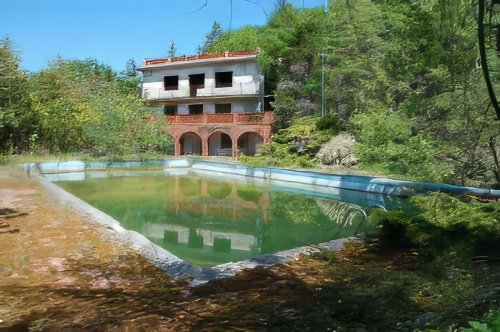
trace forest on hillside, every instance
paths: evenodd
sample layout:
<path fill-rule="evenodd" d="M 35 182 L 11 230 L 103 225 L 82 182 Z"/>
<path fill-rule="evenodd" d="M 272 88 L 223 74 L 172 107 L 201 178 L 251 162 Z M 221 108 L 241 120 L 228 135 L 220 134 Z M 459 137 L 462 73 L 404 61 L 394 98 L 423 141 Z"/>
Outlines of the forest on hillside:
<path fill-rule="evenodd" d="M 263 26 L 246 26 L 240 29 L 223 31 L 215 21 L 200 52 L 215 52 L 260 49 L 259 63 L 265 75 L 265 94 L 274 96 L 273 106 L 277 116 L 274 142 L 261 148 L 260 162 L 268 165 L 309 167 L 322 164 L 342 164 L 396 177 L 418 180 L 495 187 L 500 181 L 500 127 L 490 103 L 478 59 L 477 3 L 467 0 L 396 1 L 392 0 L 338 0 L 331 3 L 327 12 L 320 8 L 296 8 L 282 0 Z M 133 64 L 124 73 L 116 73 L 108 66 L 92 59 L 76 60 L 55 59 L 38 73 L 26 73 L 19 68 L 19 59 L 7 38 L 0 41 L 0 150 L 1 154 L 85 152 L 92 155 L 113 157 L 142 152 L 165 152 L 171 141 L 162 129 L 163 123 L 148 121 L 149 110 L 138 92 L 140 77 L 136 76 Z M 492 76 L 499 76 L 498 68 L 493 68 Z M 347 147 L 341 156 L 339 146 Z M 282 165 L 276 164 L 276 160 L 289 162 Z"/>
<path fill-rule="evenodd" d="M 481 185 L 499 183 L 500 127 L 490 103 L 481 70 L 478 66 L 477 5 L 474 1 L 462 0 L 397 1 L 389 0 L 338 0 L 325 14 L 322 8 L 301 10 L 285 4 L 272 15 L 266 26 L 250 26 L 234 31 L 225 31 L 207 50 L 214 51 L 261 48 L 260 63 L 266 75 L 266 93 L 275 96 L 274 108 L 278 117 L 277 130 L 289 127 L 296 118 L 321 115 L 322 93 L 321 87 L 323 60 L 325 77 L 324 106 L 326 117 L 315 127 L 313 121 L 297 121 L 296 130 L 285 129 L 267 153 L 279 153 L 284 149 L 292 153 L 298 149 L 294 143 L 301 134 L 311 146 L 304 147 L 306 157 L 315 157 L 321 146 L 311 136 L 322 136 L 313 131 L 326 130 L 321 144 L 339 132 L 348 132 L 355 140 L 354 151 L 360 166 L 375 171 L 418 180 Z M 500 83 L 498 68 L 492 73 Z M 326 163 L 338 162 L 330 158 Z"/>

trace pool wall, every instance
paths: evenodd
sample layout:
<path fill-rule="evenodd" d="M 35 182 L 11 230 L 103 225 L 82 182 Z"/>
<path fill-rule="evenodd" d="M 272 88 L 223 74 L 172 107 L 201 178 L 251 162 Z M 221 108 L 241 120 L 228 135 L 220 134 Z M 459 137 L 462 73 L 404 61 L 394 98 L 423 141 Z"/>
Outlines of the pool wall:
<path fill-rule="evenodd" d="M 271 168 L 252 168 L 241 164 L 199 160 L 195 158 L 173 158 L 171 159 L 142 162 L 137 161 L 129 162 L 93 162 L 73 161 L 49 162 L 33 164 L 24 167 L 31 167 L 36 166 L 41 174 L 61 173 L 72 172 L 83 172 L 87 170 L 103 170 L 119 168 L 130 169 L 136 168 L 171 169 L 189 169 L 194 172 L 201 173 L 207 172 L 223 173 L 258 178 L 286 183 L 292 183 L 324 187 L 346 189 L 388 195 L 408 197 L 421 192 L 432 191 L 437 191 L 460 195 L 467 194 L 500 197 L 500 190 L 458 186 L 445 184 L 407 181 L 395 180 L 381 177 L 348 175 L 331 174 L 308 171 Z"/>

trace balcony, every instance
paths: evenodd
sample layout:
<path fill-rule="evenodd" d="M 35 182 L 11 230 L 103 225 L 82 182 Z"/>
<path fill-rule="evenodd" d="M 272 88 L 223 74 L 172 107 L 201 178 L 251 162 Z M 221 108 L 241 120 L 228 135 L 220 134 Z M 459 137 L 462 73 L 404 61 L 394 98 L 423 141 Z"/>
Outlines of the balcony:
<path fill-rule="evenodd" d="M 261 95 L 263 78 L 259 75 L 253 77 L 249 76 L 248 81 L 241 81 L 237 77 L 231 87 L 227 87 L 215 88 L 215 82 L 207 83 L 204 88 L 193 88 L 186 84 L 180 84 L 179 89 L 177 90 L 166 90 L 157 83 L 144 84 L 143 89 L 142 98 L 149 101 L 160 100 L 185 99 L 196 98 L 201 97 L 205 98 L 222 97 L 234 97 L 257 96 Z"/>
<path fill-rule="evenodd" d="M 209 114 L 205 113 L 198 115 L 180 115 L 166 116 L 168 123 L 173 124 L 213 124 L 217 123 L 234 124 L 259 124 L 268 125 L 272 124 L 274 117 L 274 112 L 261 112 L 259 113 L 238 113 L 216 114 Z"/>

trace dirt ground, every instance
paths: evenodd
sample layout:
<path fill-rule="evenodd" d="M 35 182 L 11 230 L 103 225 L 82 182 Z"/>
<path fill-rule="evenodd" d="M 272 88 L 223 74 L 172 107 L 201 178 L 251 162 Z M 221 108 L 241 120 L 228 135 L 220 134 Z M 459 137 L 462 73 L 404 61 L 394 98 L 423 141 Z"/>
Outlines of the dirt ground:
<path fill-rule="evenodd" d="M 113 233 L 66 206 L 20 169 L 0 168 L 0 332 L 11 331 L 292 331 L 410 331 L 416 326 L 422 326 L 421 331 L 431 320 L 443 318 L 443 312 L 438 312 L 434 295 L 422 293 L 407 294 L 408 285 L 421 283 L 418 275 L 412 275 L 412 256 L 402 252 L 387 253 L 382 257 L 371 254 L 369 244 L 359 247 L 348 245 L 339 253 L 321 253 L 314 257 L 302 256 L 286 265 L 277 265 L 270 269 L 260 268 L 244 271 L 232 278 L 215 281 L 193 288 L 184 280 L 173 280 L 114 237 Z M 465 311 L 453 309 L 453 320 L 484 309 L 464 304 Z M 386 277 L 391 272 L 390 283 Z"/>

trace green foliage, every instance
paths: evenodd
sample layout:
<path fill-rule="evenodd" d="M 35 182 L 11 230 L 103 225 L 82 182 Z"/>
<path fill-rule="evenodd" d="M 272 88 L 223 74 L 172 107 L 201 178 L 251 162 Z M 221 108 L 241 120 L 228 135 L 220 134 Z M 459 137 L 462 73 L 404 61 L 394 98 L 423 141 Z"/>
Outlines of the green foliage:
<path fill-rule="evenodd" d="M 378 170 L 398 176 L 426 181 L 448 181 L 451 171 L 446 165 L 434 163 L 440 155 L 440 146 L 432 137 L 425 133 L 411 134 L 411 121 L 404 114 L 381 110 L 368 113 L 356 114 L 351 122 L 357 129 L 357 138 L 359 143 L 356 147 L 356 154 L 362 161 L 364 165 L 378 165 Z"/>
<path fill-rule="evenodd" d="M 500 239 L 500 202 L 483 203 L 471 202 L 467 203 L 462 201 L 455 197 L 442 193 L 432 193 L 426 196 L 417 196 L 412 199 L 413 203 L 422 210 L 422 217 L 434 226 L 449 231 L 460 231 L 464 230 L 477 238 L 486 238 L 491 237 Z"/>
<path fill-rule="evenodd" d="M 203 45 L 200 48 L 201 53 L 208 53 L 209 50 L 216 41 L 222 36 L 223 32 L 219 22 L 215 21 L 214 22 L 209 33 L 206 34 Z"/>
<path fill-rule="evenodd" d="M 330 130 L 336 132 L 340 131 L 339 130 L 339 123 L 338 116 L 331 114 L 327 114 L 327 115 L 318 119 L 316 123 L 316 129 L 321 131 L 326 130 Z"/>
<path fill-rule="evenodd" d="M 422 305 L 451 312 L 455 312 L 466 303 L 474 303 L 481 307 L 495 306 L 495 300 L 498 296 L 498 290 L 487 281 L 477 277 L 478 267 L 474 268 L 473 258 L 479 256 L 497 257 L 500 243 L 500 202 L 484 203 L 464 202 L 455 197 L 442 193 L 432 193 L 425 196 L 414 197 L 411 201 L 417 209 L 411 212 L 373 210 L 369 216 L 369 222 L 379 228 L 378 236 L 384 252 L 390 252 L 404 250 L 412 255 L 412 267 L 421 275 L 427 275 L 426 281 L 420 280 L 415 287 L 414 301 Z M 495 326 L 490 324 L 497 316 L 493 315 L 493 319 L 488 318 L 483 321 L 469 324 L 474 328 Z"/>
<path fill-rule="evenodd" d="M 486 314 L 483 320 L 479 321 L 472 321 L 472 320 L 468 322 L 469 327 L 459 329 L 462 332 L 494 332 L 500 330 L 500 310 L 496 310 L 492 310 Z"/>
<path fill-rule="evenodd" d="M 315 166 L 316 164 L 311 158 L 305 155 L 300 156 L 289 152 L 289 146 L 285 144 L 281 144 L 273 142 L 271 143 L 261 145 L 258 156 L 253 157 L 241 156 L 240 161 L 245 164 L 252 167 L 266 167 L 289 168 L 291 167 L 296 168 L 310 168 Z"/>
<path fill-rule="evenodd" d="M 32 134 L 36 124 L 29 111 L 29 99 L 27 98 L 26 85 L 27 79 L 25 73 L 20 70 L 19 65 L 19 59 L 14 52 L 10 38 L 0 39 L 0 153 L 9 154 L 27 145 L 27 138 Z"/>
<path fill-rule="evenodd" d="M 500 240 L 500 202 L 487 203 L 469 202 L 464 202 L 455 197 L 442 193 L 437 192 L 422 196 L 416 196 L 410 200 L 417 210 L 411 213 L 405 214 L 401 212 L 376 210 L 369 215 L 369 222 L 380 228 L 380 240 L 384 245 L 418 249 L 424 262 L 433 261 L 435 266 L 446 265 L 456 257 L 456 264 L 470 264 L 471 256 L 483 254 L 494 254 Z"/>
<path fill-rule="evenodd" d="M 64 152 L 86 150 L 95 155 L 108 155 L 114 158 L 121 155 L 165 150 L 165 146 L 169 144 L 170 140 L 161 121 L 152 119 L 146 104 L 140 98 L 137 90 L 138 82 L 136 77 L 121 77 L 111 70 L 111 68 L 92 59 L 82 60 L 65 60 L 58 58 L 45 69 L 30 78 L 30 93 L 32 108 L 38 119 L 40 143 L 43 147 L 53 152 Z"/>
<path fill-rule="evenodd" d="M 258 156 L 252 157 L 247 157 L 243 156 L 239 159 L 244 163 L 254 167 L 294 167 L 309 168 L 318 165 L 314 158 L 317 153 L 323 145 L 329 141 L 336 133 L 333 129 L 321 130 L 317 130 L 316 125 L 319 119 L 315 117 L 302 117 L 294 120 L 288 128 L 280 130 L 274 138 L 272 143 L 261 145 Z"/>
<path fill-rule="evenodd" d="M 363 167 L 399 177 L 427 181 L 441 181 L 460 184 L 493 185 L 500 182 L 500 166 L 499 162 L 500 130 L 498 121 L 494 121 L 493 109 L 488 107 L 486 90 L 482 82 L 481 73 L 476 67 L 477 50 L 474 11 L 467 0 L 454 1 L 434 0 L 419 2 L 401 2 L 389 0 L 339 0 L 326 15 L 321 9 L 298 9 L 286 4 L 274 12 L 264 27 L 245 27 L 239 30 L 224 33 L 213 46 L 213 51 L 261 48 L 259 60 L 266 76 L 266 94 L 275 94 L 274 105 L 276 116 L 275 131 L 291 126 L 295 118 L 317 114 L 321 100 L 321 54 L 324 54 L 325 96 L 326 113 L 338 118 L 338 129 L 354 132 L 359 143 L 358 154 Z"/>

